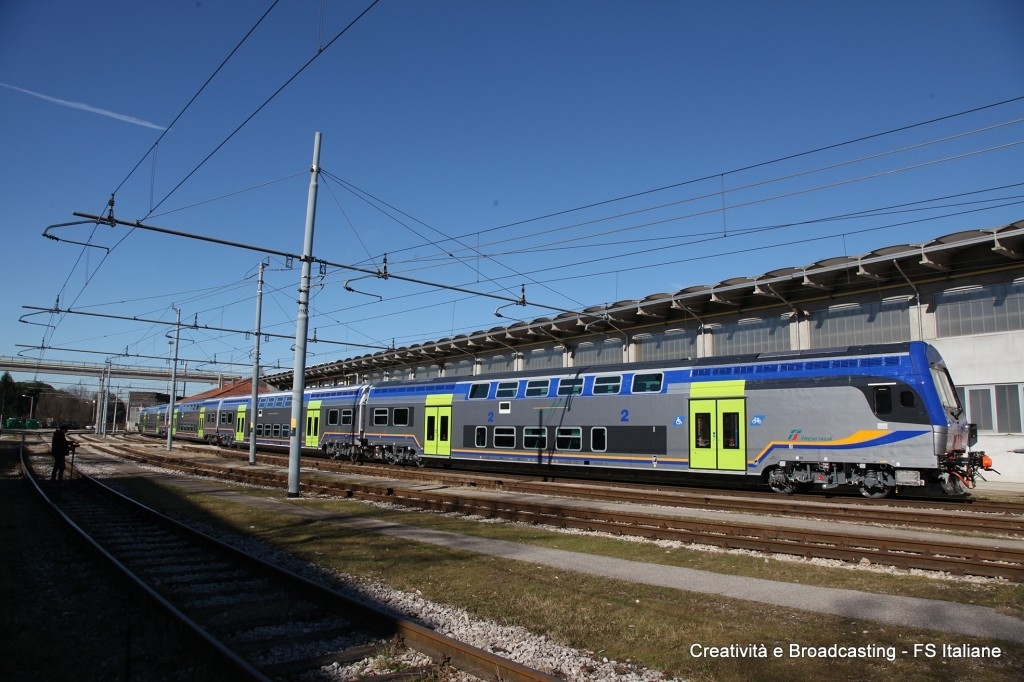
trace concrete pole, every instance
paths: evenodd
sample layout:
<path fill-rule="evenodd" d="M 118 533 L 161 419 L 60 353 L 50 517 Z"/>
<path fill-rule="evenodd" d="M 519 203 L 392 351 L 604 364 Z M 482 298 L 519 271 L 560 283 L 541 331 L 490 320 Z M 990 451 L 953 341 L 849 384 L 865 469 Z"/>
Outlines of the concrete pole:
<path fill-rule="evenodd" d="M 176 370 L 178 359 L 178 350 L 180 338 L 180 320 L 181 312 L 179 308 L 173 308 L 176 313 L 176 326 L 173 358 L 171 372 L 171 390 L 167 416 L 167 443 L 166 447 L 167 451 L 171 451 L 173 443 L 174 417 L 174 413 L 176 392 Z"/>
<path fill-rule="evenodd" d="M 308 330 L 308 306 L 316 205 L 321 139 L 321 132 L 316 132 L 307 207 L 301 278 L 300 283 L 296 327 L 290 433 L 288 488 L 287 497 L 296 497 L 300 496 L 300 467 L 303 408 L 304 377 L 306 354 L 306 341 Z"/>
<path fill-rule="evenodd" d="M 263 276 L 265 262 L 261 261 L 259 265 L 255 320 L 253 360 L 251 403 L 251 413 L 248 420 L 250 429 L 249 438 L 250 442 L 249 459 L 249 464 L 254 465 L 256 461 L 256 427 L 258 398 L 258 384 L 260 372 L 260 350 L 261 316 Z"/>

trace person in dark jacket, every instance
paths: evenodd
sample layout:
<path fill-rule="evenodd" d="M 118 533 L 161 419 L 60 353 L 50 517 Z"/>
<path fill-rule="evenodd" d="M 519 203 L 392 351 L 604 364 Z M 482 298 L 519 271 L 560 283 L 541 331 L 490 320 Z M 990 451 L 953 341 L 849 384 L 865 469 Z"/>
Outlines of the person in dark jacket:
<path fill-rule="evenodd" d="M 69 440 L 66 435 L 68 427 L 66 424 L 61 424 L 54 432 L 51 447 L 51 452 L 54 459 L 54 463 L 50 478 L 51 481 L 58 480 L 63 480 L 65 469 L 65 459 L 67 455 L 73 448 L 77 446 L 77 442 Z"/>

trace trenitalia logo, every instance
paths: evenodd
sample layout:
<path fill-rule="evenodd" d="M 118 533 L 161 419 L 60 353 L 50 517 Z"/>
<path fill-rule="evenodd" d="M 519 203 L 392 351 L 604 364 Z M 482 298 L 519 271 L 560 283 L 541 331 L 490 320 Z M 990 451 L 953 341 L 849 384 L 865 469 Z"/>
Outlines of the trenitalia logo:
<path fill-rule="evenodd" d="M 787 440 L 792 441 L 796 441 L 800 440 L 807 441 L 830 441 L 834 439 L 830 436 L 802 436 L 802 429 L 792 429 L 788 435 Z"/>

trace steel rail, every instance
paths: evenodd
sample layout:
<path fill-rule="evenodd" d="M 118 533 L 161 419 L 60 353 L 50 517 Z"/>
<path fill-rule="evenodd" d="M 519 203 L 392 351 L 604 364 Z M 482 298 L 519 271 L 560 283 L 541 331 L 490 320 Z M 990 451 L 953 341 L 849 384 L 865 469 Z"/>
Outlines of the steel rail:
<path fill-rule="evenodd" d="M 371 604 L 350 598 L 179 523 L 78 472 L 79 480 L 65 482 L 62 497 L 68 498 L 72 487 L 88 485 L 119 504 L 130 507 L 133 514 L 143 514 L 160 525 L 173 527 L 176 533 L 184 533 L 202 544 L 213 547 L 218 553 L 228 553 L 272 576 L 272 580 L 286 582 L 290 588 L 309 595 L 311 600 L 318 605 L 340 604 L 349 617 L 384 635 L 396 634 L 411 648 L 454 667 L 488 679 L 494 678 L 516 682 L 557 682 L 558 678 L 481 649 L 463 643 L 409 620 L 381 610 Z M 195 632 L 230 665 L 252 679 L 263 680 L 280 679 L 284 667 L 277 665 L 257 665 L 209 631 L 207 625 L 198 622 L 119 558 L 118 552 L 94 538 L 88 530 L 76 522 L 66 506 L 54 503 L 38 483 L 32 463 L 23 459 L 23 468 L 29 472 L 37 493 L 48 499 L 64 520 L 104 556 L 151 596 L 169 613 Z M 89 503 L 97 504 L 95 496 Z"/>

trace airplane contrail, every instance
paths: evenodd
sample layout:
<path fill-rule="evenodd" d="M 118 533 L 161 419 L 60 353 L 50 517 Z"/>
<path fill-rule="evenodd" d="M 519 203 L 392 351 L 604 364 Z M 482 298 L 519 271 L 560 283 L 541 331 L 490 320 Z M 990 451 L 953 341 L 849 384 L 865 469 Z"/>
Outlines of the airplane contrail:
<path fill-rule="evenodd" d="M 97 114 L 125 122 L 153 129 L 164 131 L 167 128 L 137 118 L 113 112 L 81 103 L 64 100 L 52 97 L 4 83 L 0 83 L 0 85 L 9 89 L 28 94 L 52 103 Z"/>

